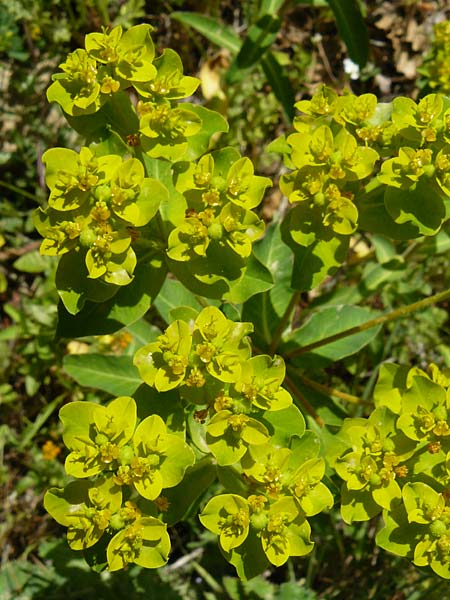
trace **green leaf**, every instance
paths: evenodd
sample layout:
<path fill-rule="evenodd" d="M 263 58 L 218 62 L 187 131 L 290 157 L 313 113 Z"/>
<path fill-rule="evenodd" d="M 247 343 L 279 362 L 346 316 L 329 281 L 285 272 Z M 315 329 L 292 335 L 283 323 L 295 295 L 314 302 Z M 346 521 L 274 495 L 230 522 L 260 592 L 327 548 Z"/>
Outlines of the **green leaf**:
<path fill-rule="evenodd" d="M 133 360 L 131 356 L 111 356 L 91 353 L 93 354 L 88 354 L 68 355 L 64 357 L 63 364 L 65 371 L 81 385 L 103 390 L 115 396 L 132 395 L 142 383 L 137 369 L 133 364 Z"/>
<path fill-rule="evenodd" d="M 170 17 L 180 22 L 193 28 L 215 44 L 228 50 L 233 54 L 237 54 L 241 46 L 241 39 L 235 34 L 231 28 L 225 26 L 213 18 L 208 16 L 193 12 L 173 12 Z"/>
<path fill-rule="evenodd" d="M 286 345 L 287 349 L 299 348 L 319 341 L 351 328 L 362 324 L 376 316 L 371 310 L 356 306 L 341 306 L 327 307 L 314 313 L 309 320 L 289 336 Z M 357 352 L 369 343 L 378 334 L 381 326 L 376 326 L 322 346 L 302 355 L 298 359 L 303 369 L 308 367 L 317 369 Z"/>
<path fill-rule="evenodd" d="M 168 525 L 172 525 L 183 519 L 187 519 L 192 514 L 198 510 L 198 504 L 201 498 L 211 486 L 216 478 L 216 466 L 211 463 L 208 458 L 203 461 L 200 461 L 191 467 L 187 469 L 182 482 L 173 488 L 164 490 L 164 496 L 169 500 L 169 508 L 163 515 L 164 520 Z"/>
<path fill-rule="evenodd" d="M 132 343 L 127 346 L 126 351 L 127 354 L 134 354 L 137 349 L 144 345 L 154 341 L 162 332 L 155 326 L 150 324 L 144 317 L 134 323 L 126 327 L 125 331 L 129 332 L 132 335 L 133 339 Z"/>
<path fill-rule="evenodd" d="M 268 268 L 274 280 L 274 285 L 269 291 L 254 295 L 244 303 L 242 317 L 243 321 L 252 321 L 255 325 L 254 342 L 262 351 L 270 345 L 274 332 L 291 299 L 293 292 L 290 285 L 294 257 L 291 249 L 282 240 L 279 223 L 272 223 L 267 229 L 263 238 L 254 245 L 253 250 L 256 258 Z"/>
<path fill-rule="evenodd" d="M 281 8 L 285 0 L 261 0 L 259 14 L 260 18 L 261 17 L 268 14 L 269 15 L 276 16 Z"/>
<path fill-rule="evenodd" d="M 385 202 L 386 208 L 389 214 L 397 224 L 411 224 L 417 228 L 419 234 L 424 235 L 434 235 L 439 230 L 446 215 L 445 206 L 441 194 L 430 184 L 428 180 L 423 178 L 417 184 L 414 188 L 406 189 L 399 189 L 391 186 L 387 187 L 385 194 Z"/>
<path fill-rule="evenodd" d="M 369 38 L 366 24 L 361 13 L 358 0 L 345 0 L 345 3 L 341 0 L 326 0 L 334 14 L 339 33 L 346 45 L 349 57 L 362 68 L 367 62 L 369 50 Z"/>
<path fill-rule="evenodd" d="M 376 407 L 385 406 L 389 408 L 392 412 L 399 414 L 401 409 L 402 396 L 407 389 L 407 379 L 409 368 L 390 363 L 386 363 L 381 365 L 377 382 L 373 394 Z"/>
<path fill-rule="evenodd" d="M 87 301 L 83 309 L 75 315 L 70 314 L 60 302 L 58 309 L 58 322 L 56 336 L 69 338 L 112 333 L 138 320 L 147 312 L 158 293 L 164 281 L 167 272 L 165 264 L 156 256 L 146 264 L 141 264 L 136 267 L 133 280 L 129 285 L 122 287 L 114 297 L 104 302 L 95 302 Z"/>
<path fill-rule="evenodd" d="M 152 158 L 147 155 L 143 155 L 142 158 L 148 176 L 157 179 L 165 186 L 169 193 L 169 197 L 167 201 L 163 201 L 160 205 L 159 212 L 163 221 L 164 237 L 168 236 L 171 229 L 184 220 L 185 211 L 187 207 L 185 198 L 174 188 L 172 170 L 170 162 L 160 159 Z"/>
<path fill-rule="evenodd" d="M 242 277 L 235 283 L 230 286 L 230 291 L 224 294 L 223 297 L 226 301 L 234 303 L 242 303 L 252 296 L 260 292 L 270 290 L 273 286 L 273 280 L 270 271 L 253 255 L 251 255 L 245 269 Z"/>
<path fill-rule="evenodd" d="M 124 140 L 127 135 L 136 133 L 139 128 L 139 122 L 135 111 L 127 93 L 122 91 L 112 95 L 108 102 L 102 106 L 102 108 L 94 114 L 73 117 L 66 114 L 66 119 L 71 127 L 85 138 L 87 145 L 93 142 L 99 142 L 107 140 L 111 134 L 111 130 L 116 131 Z"/>
<path fill-rule="evenodd" d="M 13 266 L 17 270 L 28 273 L 37 273 L 45 271 L 51 263 L 52 259 L 50 257 L 41 255 L 38 250 L 34 250 L 24 254 L 14 261 Z"/>
<path fill-rule="evenodd" d="M 247 36 L 229 69 L 227 76 L 227 80 L 231 83 L 242 80 L 245 75 L 245 71 L 255 65 L 261 58 L 269 47 L 272 45 L 276 38 L 280 27 L 280 19 L 269 14 L 265 14 L 255 23 L 248 29 Z"/>
<path fill-rule="evenodd" d="M 287 76 L 283 67 L 272 52 L 267 52 L 261 59 L 261 64 L 268 82 L 271 87 L 274 94 L 281 104 L 285 114 L 289 122 L 292 122 L 295 115 L 294 105 L 295 99 L 295 93 L 288 76 Z"/>
<path fill-rule="evenodd" d="M 271 273 L 274 281 L 274 287 L 269 291 L 270 301 L 277 315 L 281 317 L 284 313 L 292 295 L 292 291 L 290 284 L 294 258 L 292 250 L 283 241 L 279 223 L 273 223 L 268 227 L 263 238 L 254 245 L 254 253 L 261 263 L 265 265 Z"/>
<path fill-rule="evenodd" d="M 239 578 L 244 581 L 249 580 L 265 571 L 268 565 L 268 560 L 262 549 L 260 539 L 255 531 L 251 529 L 246 539 L 242 545 L 232 550 L 228 553 L 224 553 L 227 560 L 235 566 Z"/>
<path fill-rule="evenodd" d="M 168 259 L 170 272 L 176 276 L 188 290 L 190 290 L 199 296 L 203 296 L 207 298 L 222 299 L 230 287 L 227 281 L 223 278 L 215 274 L 219 265 L 216 261 L 211 260 L 192 260 L 188 262 L 180 262 Z M 227 267 L 234 266 L 228 263 Z"/>
<path fill-rule="evenodd" d="M 154 304 L 160 315 L 167 323 L 171 323 L 174 319 L 171 312 L 181 307 L 190 307 L 199 313 L 205 305 L 200 302 L 197 296 L 191 292 L 178 280 L 167 278 L 162 287 Z M 214 305 L 219 305 L 218 301 L 211 301 L 207 304 Z"/>
<path fill-rule="evenodd" d="M 138 410 L 138 417 L 140 421 L 148 416 L 157 414 L 161 417 L 166 425 L 169 432 L 179 435 L 184 441 L 186 429 L 186 422 L 183 408 L 181 404 L 178 391 L 159 392 L 143 383 L 138 390 L 133 395 L 136 401 Z"/>
<path fill-rule="evenodd" d="M 344 521 L 349 524 L 355 521 L 364 521 L 369 520 L 381 512 L 381 508 L 373 499 L 370 491 L 366 489 L 360 490 L 348 490 L 345 484 L 342 486 L 341 501 L 341 514 Z"/>
<path fill-rule="evenodd" d="M 380 234 L 395 240 L 407 240 L 416 238 L 420 236 L 419 228 L 410 222 L 401 224 L 394 221 L 392 217 L 388 211 L 384 201 L 384 193 L 385 187 L 381 186 L 373 195 L 370 194 L 359 203 L 359 224 L 361 229 L 376 234 Z"/>
<path fill-rule="evenodd" d="M 209 150 L 214 144 L 215 134 L 228 131 L 228 123 L 222 115 L 214 110 L 210 110 L 202 106 L 193 104 L 183 103 L 183 106 L 188 107 L 190 111 L 202 120 L 202 126 L 199 132 L 187 138 L 187 148 L 186 152 L 183 156 L 183 160 L 193 161 Z"/>
<path fill-rule="evenodd" d="M 55 281 L 57 289 L 66 310 L 72 315 L 76 315 L 85 306 L 86 300 L 90 299 L 95 302 L 105 302 L 110 299 L 118 292 L 119 286 L 112 285 L 97 279 L 92 279 L 88 277 L 88 273 L 85 262 L 84 254 L 77 252 L 69 252 L 61 257 L 57 268 Z"/>
<path fill-rule="evenodd" d="M 400 556 L 409 556 L 412 558 L 414 548 L 418 540 L 423 529 L 420 525 L 409 523 L 407 514 L 403 504 L 392 511 L 383 511 L 383 516 L 384 526 L 379 531 L 376 536 L 376 541 L 377 545 L 384 549 L 394 553 Z"/>
<path fill-rule="evenodd" d="M 301 291 L 309 291 L 320 285 L 326 277 L 333 274 L 345 260 L 347 253 L 349 242 L 349 236 L 335 236 L 326 240 L 319 239 L 311 245 L 306 247 L 298 245 L 291 246 L 294 251 L 294 264 L 291 284 L 292 288 Z"/>
<path fill-rule="evenodd" d="M 327 6 L 327 0 L 294 0 L 294 4 L 302 6 L 300 5 L 319 7 L 323 7 Z"/>
<path fill-rule="evenodd" d="M 305 432 L 305 420 L 299 409 L 294 404 L 284 409 L 275 411 L 265 411 L 262 421 L 267 425 L 271 436 L 271 441 L 274 445 L 282 447 L 288 447 L 293 436 L 301 438 Z"/>

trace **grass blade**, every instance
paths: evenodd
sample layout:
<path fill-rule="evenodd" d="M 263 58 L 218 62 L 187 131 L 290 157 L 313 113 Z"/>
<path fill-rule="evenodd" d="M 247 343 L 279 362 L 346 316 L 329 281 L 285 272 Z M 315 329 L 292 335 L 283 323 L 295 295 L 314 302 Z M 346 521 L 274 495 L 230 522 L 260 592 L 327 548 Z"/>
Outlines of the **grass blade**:
<path fill-rule="evenodd" d="M 228 50 L 234 55 L 238 53 L 241 47 L 241 40 L 230 28 L 215 20 L 214 18 L 196 13 L 178 11 L 171 14 L 171 18 L 191 27 L 203 35 L 212 42 Z"/>
<path fill-rule="evenodd" d="M 358 0 L 345 0 L 345 3 L 341 0 L 327 0 L 328 4 L 333 12 L 335 17 L 337 26 L 339 33 L 347 48 L 348 54 L 352 61 L 362 67 L 367 63 L 369 48 L 369 40 L 367 28 L 359 7 Z"/>

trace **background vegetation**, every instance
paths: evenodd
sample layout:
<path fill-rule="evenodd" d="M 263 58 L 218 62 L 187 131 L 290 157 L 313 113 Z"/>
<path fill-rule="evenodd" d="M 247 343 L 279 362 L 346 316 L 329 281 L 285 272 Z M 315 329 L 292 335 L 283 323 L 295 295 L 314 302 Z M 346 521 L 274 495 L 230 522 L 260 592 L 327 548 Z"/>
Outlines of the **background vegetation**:
<path fill-rule="evenodd" d="M 79 556 L 68 549 L 60 528 L 43 512 L 42 497 L 47 487 L 64 483 L 63 454 L 57 411 L 67 401 L 100 398 L 102 393 L 74 382 L 63 365 L 65 355 L 97 350 L 111 354 L 132 353 L 140 343 L 139 332 L 129 328 L 114 335 L 73 341 L 55 338 L 57 295 L 54 284 L 55 260 L 38 255 L 40 240 L 31 223 L 31 212 L 47 199 L 41 156 L 46 149 L 54 146 L 77 147 L 76 134 L 66 126 L 59 107 L 47 103 L 45 95 L 52 74 L 68 52 L 83 44 L 84 34 L 109 25 L 151 23 L 158 48 L 171 47 L 181 55 L 186 73 L 201 77 L 203 104 L 221 111 L 230 123 L 230 131 L 221 139 L 253 160 L 258 174 L 278 178 L 282 163 L 264 151 L 268 142 L 289 130 L 293 99 L 307 98 L 320 82 L 340 91 L 373 92 L 383 101 L 401 94 L 415 98 L 430 90 L 449 92 L 434 65 L 445 64 L 440 47 L 430 55 L 433 24 L 450 17 L 446 0 L 422 2 L 418 0 L 367 1 L 360 6 L 367 30 L 355 28 L 328 3 L 322 0 L 269 2 L 275 17 L 262 38 L 285 75 L 273 80 L 266 55 L 254 55 L 249 65 L 233 49 L 235 40 L 251 40 L 258 26 L 261 1 L 232 2 L 165 1 L 125 0 L 0 0 L 0 140 L 0 414 L 0 546 L 1 552 L 0 599 L 79 598 L 118 599 L 126 596 L 175 599 L 258 599 L 372 598 L 397 600 L 446 597 L 446 583 L 376 548 L 374 541 L 377 521 L 347 526 L 333 513 L 312 519 L 316 545 L 313 554 L 245 583 L 238 582 L 232 569 L 222 560 L 213 535 L 203 531 L 195 519 L 174 529 L 172 542 L 175 549 L 170 565 L 155 573 L 134 567 L 121 574 L 93 573 Z M 350 261 L 316 291 L 301 297 L 298 320 L 316 306 L 349 302 L 382 309 L 419 300 L 431 289 L 436 292 L 449 288 L 448 228 L 444 228 L 431 254 L 423 244 L 387 246 L 380 240 L 354 237 Z M 387 359 L 424 368 L 430 362 L 450 367 L 448 305 L 443 303 L 406 320 L 393 322 L 356 358 L 350 357 L 328 369 L 323 385 L 336 388 L 366 400 L 370 399 L 380 363 Z M 284 205 L 275 187 L 267 194 L 261 214 L 269 222 Z M 162 294 L 149 318 L 158 324 L 177 298 Z M 325 403 L 318 413 L 322 416 L 357 414 L 343 402 Z M 200 22 L 191 22 L 195 11 L 213 18 L 215 25 L 205 39 Z"/>

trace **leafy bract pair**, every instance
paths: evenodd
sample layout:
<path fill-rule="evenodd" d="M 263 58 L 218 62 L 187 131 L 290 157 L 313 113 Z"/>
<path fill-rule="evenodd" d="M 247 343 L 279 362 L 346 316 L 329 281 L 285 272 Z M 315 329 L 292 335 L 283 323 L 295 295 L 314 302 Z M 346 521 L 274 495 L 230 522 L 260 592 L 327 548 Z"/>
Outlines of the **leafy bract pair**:
<path fill-rule="evenodd" d="M 122 493 L 111 477 L 97 479 L 96 482 L 84 481 L 75 481 L 68 484 L 64 489 L 52 488 L 45 494 L 44 505 L 46 509 L 57 522 L 68 528 L 67 537 L 70 547 L 75 550 L 85 550 L 98 544 L 103 536 L 107 537 L 106 562 L 110 572 L 121 569 L 131 562 L 147 568 L 159 568 L 167 562 L 170 549 L 170 541 L 167 531 L 167 525 L 156 517 L 142 517 L 140 511 L 134 503 L 127 501 L 122 506 Z"/>
<path fill-rule="evenodd" d="M 200 516 L 200 520 L 203 525 L 219 536 L 220 545 L 232 563 L 234 554 L 238 554 L 240 549 L 246 541 L 253 541 L 253 548 L 247 544 L 246 551 L 252 550 L 258 552 L 262 549 L 269 562 L 277 566 L 284 564 L 290 556 L 304 556 L 312 550 L 313 544 L 310 540 L 310 528 L 307 521 L 292 498 L 281 498 L 275 502 L 266 510 L 259 505 L 266 502 L 264 497 L 251 496 L 247 499 L 233 494 L 224 494 L 215 497 L 208 503 Z M 253 529 L 254 536 L 249 538 L 250 529 Z"/>
<path fill-rule="evenodd" d="M 73 402 L 61 409 L 60 416 L 64 426 L 64 442 L 71 451 L 66 460 L 65 466 L 67 474 L 81 478 L 89 477 L 104 472 L 112 474 L 117 485 L 131 485 L 142 497 L 153 500 L 159 496 L 163 488 L 172 487 L 181 481 L 184 471 L 194 460 L 193 454 L 182 438 L 168 432 L 163 420 L 157 415 L 151 415 L 136 425 L 136 403 L 131 397 L 119 397 L 111 402 L 106 407 L 87 402 Z"/>
<path fill-rule="evenodd" d="M 414 483 L 407 483 L 402 490 L 402 504 L 393 511 L 384 515 L 385 526 L 377 535 L 377 544 L 402 556 L 407 556 L 419 567 L 429 566 L 437 574 L 446 579 L 450 579 L 450 510 L 448 494 L 444 492 L 437 492 L 432 486 L 419 481 Z"/>

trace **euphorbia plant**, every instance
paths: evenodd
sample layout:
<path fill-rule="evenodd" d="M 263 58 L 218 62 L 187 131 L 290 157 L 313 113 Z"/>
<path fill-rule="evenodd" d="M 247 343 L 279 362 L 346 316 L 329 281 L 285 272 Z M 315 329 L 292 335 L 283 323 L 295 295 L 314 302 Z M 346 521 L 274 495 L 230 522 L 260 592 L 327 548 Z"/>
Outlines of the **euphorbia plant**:
<path fill-rule="evenodd" d="M 350 414 L 332 419 L 317 413 L 324 398 L 331 407 L 331 396 L 359 403 L 359 399 L 309 378 L 334 362 L 360 350 L 376 336 L 378 326 L 450 296 L 447 291 L 379 316 L 362 307 L 331 305 L 310 311 L 310 320 L 298 326 L 295 314 L 300 292 L 311 292 L 344 263 L 354 234 L 361 230 L 380 256 L 380 267 L 401 258 L 389 254 L 396 240 L 419 240 L 440 233 L 449 213 L 450 99 L 431 93 L 417 103 L 404 97 L 380 104 L 372 94 L 341 96 L 322 86 L 311 99 L 298 102 L 293 132 L 273 142 L 269 150 L 282 153 L 287 170 L 279 182 L 293 208 L 266 228 L 258 209 L 271 179 L 255 174 L 252 162 L 232 148 L 216 147 L 228 125 L 222 115 L 189 101 L 199 81 L 183 74 L 182 60 L 169 48 L 156 58 L 149 25 L 139 25 L 124 33 L 120 27 L 86 36 L 85 47 L 70 54 L 48 91 L 49 100 L 59 102 L 71 125 L 87 139 L 78 152 L 63 148 L 48 149 L 43 158 L 50 195 L 47 209 L 35 212 L 36 227 L 43 236 L 41 253 L 60 256 L 56 278 L 60 298 L 58 335 L 69 337 L 116 332 L 123 327 L 143 327 L 134 355 L 107 357 L 116 375 L 126 372 L 125 382 L 107 405 L 77 400 L 59 411 L 67 448 L 66 473 L 76 480 L 47 492 L 44 503 L 49 513 L 68 530 L 68 542 L 75 551 L 89 549 L 96 565 L 113 571 L 132 563 L 151 568 L 163 566 L 170 556 L 168 528 L 197 511 L 201 523 L 217 536 L 222 553 L 244 579 L 309 553 L 313 547 L 309 519 L 339 502 L 344 522 L 363 521 L 382 514 L 384 525 L 377 536 L 379 545 L 449 578 L 449 376 L 433 365 L 429 373 L 390 364 L 382 367 L 374 395 L 375 409 L 365 416 Z M 166 323 L 151 329 L 144 315 L 155 306 Z M 94 357 L 69 356 L 65 366 L 74 373 Z M 114 392 L 114 384 L 97 382 L 98 387 Z"/>

